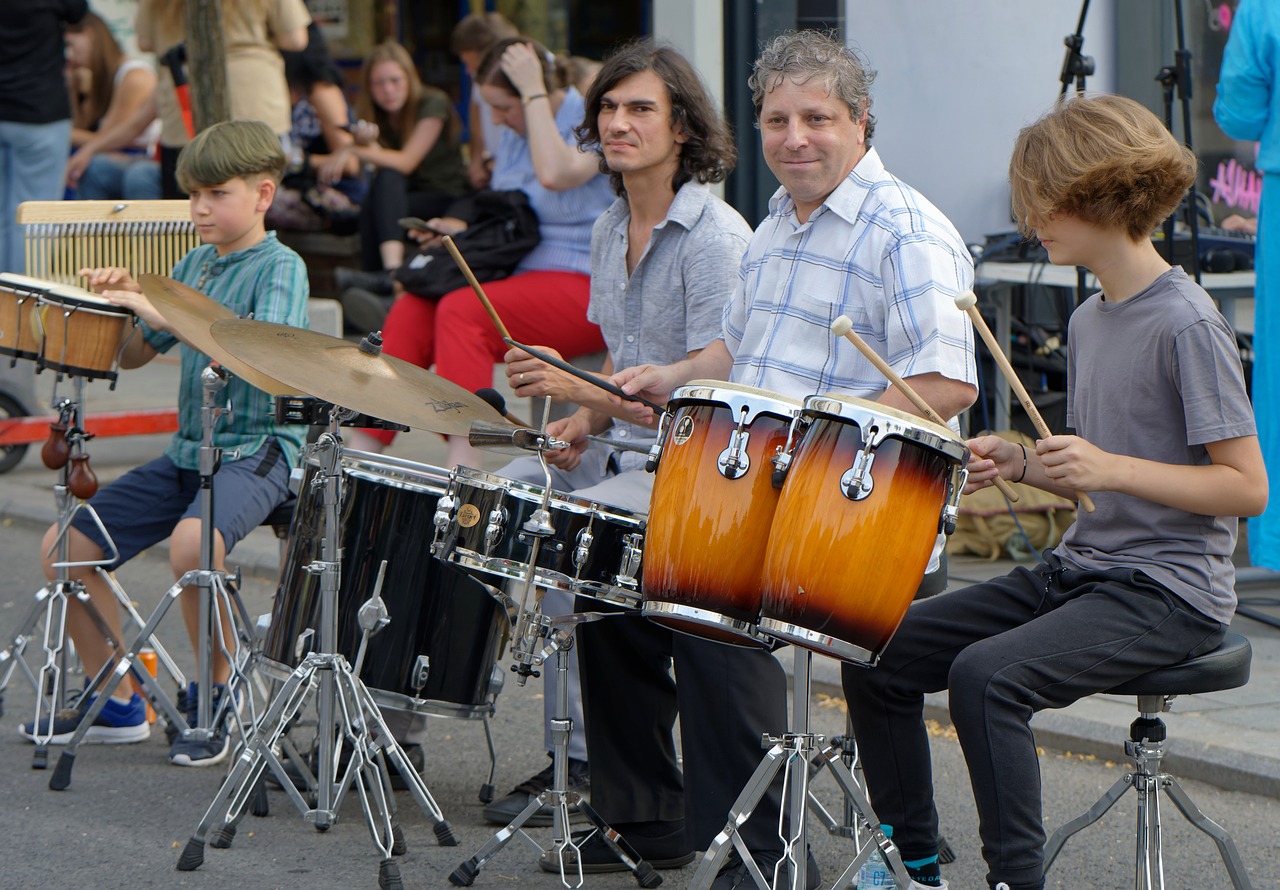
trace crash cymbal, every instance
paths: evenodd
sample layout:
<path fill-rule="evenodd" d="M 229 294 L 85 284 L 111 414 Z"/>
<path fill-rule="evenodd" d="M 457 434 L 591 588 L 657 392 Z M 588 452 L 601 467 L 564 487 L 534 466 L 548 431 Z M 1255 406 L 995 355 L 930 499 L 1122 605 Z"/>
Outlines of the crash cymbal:
<path fill-rule="evenodd" d="M 216 320 L 209 331 L 222 348 L 251 366 L 311 396 L 388 421 L 445 434 L 467 436 L 473 422 L 479 421 L 511 427 L 510 423 L 483 399 L 440 376 L 389 355 L 363 353 L 356 343 L 299 328 L 241 319 Z"/>
<path fill-rule="evenodd" d="M 231 354 L 216 341 L 209 331 L 215 321 L 236 318 L 234 312 L 222 304 L 202 293 L 173 279 L 159 275 L 143 274 L 138 278 L 143 292 L 183 341 L 222 365 L 233 374 L 253 386 L 271 395 L 300 395 L 301 391 L 285 384 L 255 369 Z"/>

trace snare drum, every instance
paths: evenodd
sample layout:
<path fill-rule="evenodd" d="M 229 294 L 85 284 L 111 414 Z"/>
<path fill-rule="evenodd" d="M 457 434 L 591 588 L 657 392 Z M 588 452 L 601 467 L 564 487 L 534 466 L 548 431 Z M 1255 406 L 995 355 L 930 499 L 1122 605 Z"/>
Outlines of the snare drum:
<path fill-rule="evenodd" d="M 425 544 L 439 500 L 448 485 L 448 471 L 378 455 L 346 450 L 342 459 L 342 570 L 337 594 L 338 652 L 354 664 L 361 635 L 357 612 L 373 591 L 382 562 L 388 562 L 381 592 L 391 622 L 370 639 L 360 677 L 380 706 L 439 716 L 473 719 L 489 716 L 504 675 L 496 663 L 511 628 L 508 616 L 495 591 L 463 571 L 432 557 Z M 321 576 L 307 571 L 307 565 L 322 558 L 325 517 L 322 476 L 314 464 L 307 465 L 289 537 L 286 562 L 273 606 L 271 625 L 263 647 L 264 670 L 281 680 L 318 644 Z"/>
<path fill-rule="evenodd" d="M 949 429 L 886 406 L 847 396 L 825 395 L 807 397 L 798 422 L 803 431 L 793 454 L 778 504 L 764 567 L 760 630 L 775 638 L 855 663 L 874 664 L 900 623 L 923 577 L 943 523 L 945 508 L 957 506 L 969 450 Z"/>
<path fill-rule="evenodd" d="M 0 273 L 0 354 L 31 360 L 39 358 L 39 337 L 35 328 L 34 312 L 42 295 L 46 293 L 53 283 L 12 273 Z"/>
<path fill-rule="evenodd" d="M 675 390 L 668 405 L 672 413 L 665 424 L 644 545 L 643 614 L 677 630 L 740 645 L 761 643 L 756 627 L 760 604 L 760 577 L 779 493 L 772 483 L 772 457 L 785 446 L 792 418 L 801 402 L 768 391 L 720 381 L 697 381 Z"/>
<path fill-rule="evenodd" d="M 123 345 L 123 336 L 134 315 L 131 310 L 111 303 L 105 298 L 87 290 L 70 285 L 53 284 L 40 298 L 39 314 L 42 331 L 39 360 L 41 365 L 72 376 L 113 380 L 117 378 L 116 370 Z"/>
<path fill-rule="evenodd" d="M 552 490 L 548 503 L 550 532 L 542 537 L 535 568 L 535 583 L 542 587 L 564 590 L 632 608 L 638 606 L 641 553 L 645 516 Z M 447 496 L 442 499 L 435 519 L 436 535 L 431 551 L 444 560 L 504 578 L 524 579 L 534 538 L 528 527 L 542 503 L 544 487 L 460 466 L 453 471 Z"/>

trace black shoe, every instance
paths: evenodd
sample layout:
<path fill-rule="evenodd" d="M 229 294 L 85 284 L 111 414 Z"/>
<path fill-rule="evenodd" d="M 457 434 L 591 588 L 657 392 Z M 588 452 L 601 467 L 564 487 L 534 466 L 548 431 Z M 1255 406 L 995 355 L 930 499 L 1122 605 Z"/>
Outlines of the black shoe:
<path fill-rule="evenodd" d="M 350 331 L 365 334 L 382 329 L 384 322 L 395 299 L 390 294 L 381 295 L 362 288 L 352 287 L 341 291 L 339 298 L 343 312 L 344 325 Z"/>
<path fill-rule="evenodd" d="M 351 288 L 358 288 L 382 295 L 390 296 L 393 292 L 392 274 L 390 270 L 367 271 L 343 267 L 338 267 L 333 270 L 333 276 L 336 290 L 341 293 Z"/>
<path fill-rule="evenodd" d="M 529 804 L 531 800 L 550 788 L 553 780 L 553 765 L 549 765 L 546 769 L 523 782 L 504 798 L 486 805 L 483 810 L 484 817 L 490 824 L 507 825 L 514 821 Z M 588 763 L 570 758 L 568 769 L 568 791 L 575 791 L 588 798 L 590 789 Z M 526 821 L 524 825 L 539 827 L 553 825 L 553 808 L 545 803 Z M 570 822 L 585 822 L 585 816 L 576 810 L 570 809 Z"/>
<path fill-rule="evenodd" d="M 656 869 L 677 869 L 692 862 L 697 854 L 689 850 L 683 823 L 637 823 L 630 825 L 611 825 L 631 845 L 643 860 Z M 582 873 L 589 874 L 626 871 L 627 867 L 605 841 L 598 830 L 593 827 L 572 832 L 571 839 L 579 847 L 582 860 Z M 553 847 L 543 852 L 538 859 L 539 868 L 546 873 L 561 874 L 561 858 Z M 563 862 L 566 874 L 577 869 L 577 853 L 572 849 L 566 849 Z"/>
<path fill-rule="evenodd" d="M 735 890 L 741 888 L 748 890 L 755 887 L 755 883 L 746 865 L 734 850 L 728 862 L 721 868 L 711 886 L 711 890 Z M 763 852 L 755 855 L 756 862 L 766 879 L 772 879 L 774 870 L 780 856 L 780 852 Z M 810 849 L 807 856 L 806 879 L 805 886 L 807 890 L 817 890 L 821 884 L 820 870 Z"/>

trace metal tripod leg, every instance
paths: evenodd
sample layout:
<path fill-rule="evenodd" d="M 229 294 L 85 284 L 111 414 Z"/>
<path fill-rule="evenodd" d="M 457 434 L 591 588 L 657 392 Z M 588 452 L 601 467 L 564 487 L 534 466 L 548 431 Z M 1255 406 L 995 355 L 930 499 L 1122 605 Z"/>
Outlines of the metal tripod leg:
<path fill-rule="evenodd" d="M 591 835 L 576 844 L 569 830 L 571 810 L 581 812 L 591 823 L 609 848 L 632 873 L 639 886 L 647 888 L 658 887 L 663 879 L 652 866 L 641 858 L 632 845 L 606 823 L 578 792 L 566 791 L 568 780 L 568 746 L 574 722 L 563 713 L 567 707 L 568 661 L 571 652 L 573 627 L 582 621 L 604 616 L 593 613 L 556 619 L 555 623 L 565 625 L 565 629 L 556 632 L 551 646 L 555 647 L 559 714 L 551 722 L 553 746 L 553 785 L 533 799 L 513 821 L 497 832 L 469 859 L 459 865 L 448 879 L 456 886 L 471 886 L 482 868 L 518 835 L 542 853 L 554 851 L 558 861 L 562 886 L 579 889 L 585 882 L 580 848 Z M 523 831 L 523 826 L 544 804 L 553 806 L 553 844 L 547 851 Z"/>
<path fill-rule="evenodd" d="M 795 646 L 793 721 L 794 731 L 779 737 L 763 736 L 762 745 L 767 747 L 766 754 L 731 808 L 728 821 L 705 852 L 689 885 L 692 890 L 708 890 L 733 849 L 737 852 L 758 890 L 804 890 L 807 878 L 807 854 L 805 822 L 809 799 L 808 783 L 813 755 L 823 738 L 808 731 L 811 652 Z M 900 887 L 912 886 L 896 846 L 881 830 L 868 801 L 849 770 L 843 765 L 844 750 L 830 745 L 821 751 L 819 767 L 826 766 L 839 784 L 857 818 L 857 828 L 870 839 L 830 887 L 847 888 L 856 878 L 857 872 L 873 848 L 878 848 Z M 771 876 L 764 874 L 741 837 L 740 829 L 763 799 L 780 768 L 785 770 L 783 805 L 778 828 L 784 851 Z"/>

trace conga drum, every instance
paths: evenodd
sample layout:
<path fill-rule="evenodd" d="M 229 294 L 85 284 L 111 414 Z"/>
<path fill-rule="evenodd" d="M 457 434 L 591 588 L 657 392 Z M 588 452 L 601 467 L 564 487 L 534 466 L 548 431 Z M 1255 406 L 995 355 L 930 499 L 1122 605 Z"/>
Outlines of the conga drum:
<path fill-rule="evenodd" d="M 855 663 L 873 665 L 896 630 L 916 592 L 949 510 L 953 516 L 964 482 L 969 449 L 948 428 L 877 403 L 835 394 L 806 398 L 797 426 L 802 428 L 778 502 L 764 563 L 760 631 L 774 638 Z"/>
<path fill-rule="evenodd" d="M 695 381 L 674 391 L 668 407 L 672 413 L 664 427 L 644 543 L 641 613 L 658 622 L 688 633 L 738 645 L 764 644 L 756 629 L 760 604 L 760 577 L 780 491 L 772 485 L 773 457 L 785 449 L 793 416 L 801 406 L 800 401 L 757 388 L 719 381 Z"/>
<path fill-rule="evenodd" d="M 53 283 L 13 273 L 0 273 L 0 354 L 22 359 L 37 359 L 39 355 L 39 342 L 34 315 L 40 297 L 53 287 Z"/>

